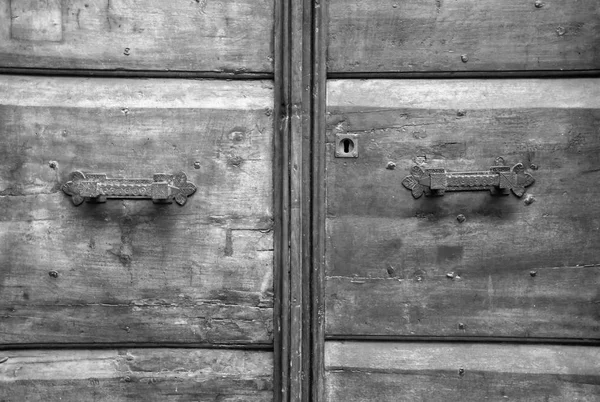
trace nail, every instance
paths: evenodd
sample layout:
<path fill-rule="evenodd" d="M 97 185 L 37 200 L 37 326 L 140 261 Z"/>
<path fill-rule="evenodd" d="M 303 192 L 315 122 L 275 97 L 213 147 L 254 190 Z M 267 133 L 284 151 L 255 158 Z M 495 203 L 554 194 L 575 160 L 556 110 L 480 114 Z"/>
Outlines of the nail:
<path fill-rule="evenodd" d="M 535 201 L 535 197 L 533 195 L 529 194 L 525 197 L 524 202 L 525 205 L 530 205 Z"/>

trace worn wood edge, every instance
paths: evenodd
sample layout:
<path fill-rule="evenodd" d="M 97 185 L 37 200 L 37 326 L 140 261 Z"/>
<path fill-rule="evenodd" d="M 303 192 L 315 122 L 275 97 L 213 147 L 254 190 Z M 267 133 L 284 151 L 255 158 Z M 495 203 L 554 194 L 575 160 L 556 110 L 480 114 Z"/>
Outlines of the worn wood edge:
<path fill-rule="evenodd" d="M 403 80 L 329 80 L 327 86 L 328 108 L 359 107 L 372 107 L 380 109 L 395 109 L 406 107 L 413 109 L 429 109 L 450 110 L 461 108 L 475 110 L 517 108 L 600 108 L 600 87 L 597 80 L 592 78 L 546 79 L 542 78 L 516 79 L 503 78 L 496 80 L 477 79 Z M 495 96 L 483 96 L 487 93 L 493 93 Z"/>
<path fill-rule="evenodd" d="M 121 107 L 125 104 L 138 109 L 154 108 L 167 109 L 197 109 L 233 110 L 240 109 L 244 110 L 273 108 L 273 84 L 270 80 L 252 81 L 182 80 L 122 78 L 106 79 L 95 77 L 57 77 L 10 75 L 0 75 L 0 104 L 16 106 L 39 106 L 54 107 L 58 104 L 75 108 L 98 108 Z M 167 103 L 164 100 L 166 96 L 172 96 L 172 101 Z M 140 91 L 145 95 L 140 99 L 135 95 Z M 187 85 L 184 92 L 181 87 L 184 82 Z M 79 95 L 74 98 L 74 93 Z"/>
<path fill-rule="evenodd" d="M 481 78 L 490 79 L 513 78 L 595 78 L 600 77 L 600 70 L 532 70 L 528 71 L 514 70 L 507 70 L 505 71 L 452 71 L 430 72 L 425 71 L 419 72 L 405 72 L 397 71 L 375 72 L 339 72 L 331 71 L 327 73 L 327 78 L 332 79 L 448 79 L 453 78 L 474 79 Z"/>
<path fill-rule="evenodd" d="M 509 371 L 513 373 L 550 373 L 565 374 L 563 367 L 551 364 L 565 359 L 570 360 L 586 357 L 593 361 L 593 357 L 589 354 L 599 354 L 600 350 L 594 347 L 571 345 L 546 345 L 467 343 L 449 343 L 443 341 L 434 343 L 384 343 L 374 342 L 357 344 L 353 342 L 331 342 L 326 345 L 326 369 L 331 370 L 348 368 L 391 373 L 402 372 L 401 367 L 411 366 L 426 370 L 430 367 L 440 370 L 453 370 L 459 360 L 469 363 L 471 370 L 479 370 L 491 368 Z M 556 358 L 537 365 L 528 365 L 515 360 L 514 356 L 519 355 L 525 362 L 538 360 L 541 351 Z M 582 374 L 597 374 L 593 366 L 582 365 L 578 368 L 590 371 Z M 485 359 L 494 359 L 494 366 L 488 368 Z M 600 365 L 599 361 L 594 361 L 596 366 Z M 356 363 L 350 367 L 348 363 Z M 382 353 L 387 357 L 383 360 Z"/>
<path fill-rule="evenodd" d="M 313 11 L 313 95 L 314 103 L 313 107 L 312 156 L 310 163 L 312 167 L 312 238 L 311 307 L 311 354 L 312 358 L 311 385 L 311 401 L 325 401 L 325 283 L 326 217 L 326 140 L 327 76 L 328 14 L 328 5 L 327 0 L 313 0 Z"/>
<path fill-rule="evenodd" d="M 142 78 L 180 78 L 203 79 L 240 80 L 272 80 L 274 76 L 272 73 L 245 71 L 234 71 L 230 72 L 208 71 L 168 70 L 161 71 L 157 70 L 138 70 L 116 69 L 112 70 L 108 69 L 104 70 L 100 69 L 63 69 L 41 68 L 9 67 L 0 66 L 0 74 L 15 75 L 67 76 L 78 77 L 98 77 L 102 78 L 107 77 Z"/>
<path fill-rule="evenodd" d="M 465 336 L 458 337 L 454 336 L 413 336 L 391 335 L 357 335 L 335 334 L 327 334 L 324 341 L 355 342 L 362 342 L 366 343 L 371 342 L 395 342 L 418 343 L 437 343 L 441 342 L 448 343 L 469 343 L 512 344 L 567 345 L 600 346 L 600 338 L 549 338 L 497 337 Z"/>
<path fill-rule="evenodd" d="M 274 27 L 273 31 L 274 61 L 274 69 L 273 78 L 274 82 L 273 157 L 273 225 L 274 261 L 273 265 L 274 309 L 273 329 L 274 373 L 274 402 L 284 402 L 288 399 L 289 357 L 289 311 L 290 305 L 287 273 L 289 254 L 289 206 L 288 182 L 289 178 L 288 143 L 289 127 L 286 107 L 289 94 L 286 87 L 288 78 L 285 66 L 289 49 L 284 38 L 287 36 L 288 22 L 286 13 L 289 6 L 288 2 L 274 0 Z"/>

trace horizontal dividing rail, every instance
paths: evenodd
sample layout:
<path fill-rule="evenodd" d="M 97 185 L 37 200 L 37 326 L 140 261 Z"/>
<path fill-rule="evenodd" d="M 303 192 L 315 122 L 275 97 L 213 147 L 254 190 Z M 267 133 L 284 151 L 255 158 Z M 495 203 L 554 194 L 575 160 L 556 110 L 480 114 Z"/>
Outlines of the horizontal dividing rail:
<path fill-rule="evenodd" d="M 171 78 L 204 79 L 241 80 L 272 80 L 274 77 L 273 73 L 241 71 L 189 71 L 167 70 L 162 71 L 158 70 L 134 70 L 116 69 L 112 70 L 92 69 L 68 69 L 34 68 L 5 67 L 0 66 L 0 74 L 8 74 L 52 76 L 94 77 L 99 77 L 116 78 L 120 77 L 129 78 L 163 78 L 167 79 Z"/>
<path fill-rule="evenodd" d="M 441 343 L 500 343 L 523 344 L 541 344 L 564 345 L 600 346 L 600 338 L 596 339 L 586 338 L 541 338 L 503 337 L 493 337 L 471 336 L 458 337 L 446 336 L 412 336 L 390 335 L 346 335 L 330 334 L 325 336 L 325 341 L 372 342 L 414 342 Z"/>
<path fill-rule="evenodd" d="M 101 349 L 118 349 L 122 348 L 131 349 L 150 349 L 169 348 L 192 349 L 211 349 L 242 350 L 273 351 L 273 344 L 220 344 L 198 343 L 171 343 L 149 342 L 126 342 L 124 343 L 37 343 L 15 344 L 0 344 L 0 351 L 40 349 L 44 350 L 57 349 L 72 349 L 76 350 Z"/>
<path fill-rule="evenodd" d="M 476 79 L 480 78 L 493 79 L 520 78 L 600 78 L 600 70 L 571 70 L 567 71 L 557 70 L 514 71 L 513 71 L 508 70 L 504 71 L 451 71 L 429 72 L 401 72 L 397 71 L 381 72 L 328 72 L 327 79 L 437 79 L 446 79 L 450 78 L 465 79 Z"/>
<path fill-rule="evenodd" d="M 242 71 L 190 71 L 168 70 L 163 71 L 155 70 L 134 70 L 116 69 L 112 70 L 90 69 L 62 69 L 6 67 L 0 66 L 0 74 L 55 76 L 94 77 L 156 78 L 172 78 L 242 80 L 274 80 L 274 73 Z M 538 71 L 456 71 L 420 72 L 327 72 L 327 79 L 447 79 L 451 78 L 464 79 L 475 79 L 480 78 L 493 79 L 516 78 L 600 78 L 600 70 L 572 70 L 568 71 L 554 70 L 540 70 Z"/>

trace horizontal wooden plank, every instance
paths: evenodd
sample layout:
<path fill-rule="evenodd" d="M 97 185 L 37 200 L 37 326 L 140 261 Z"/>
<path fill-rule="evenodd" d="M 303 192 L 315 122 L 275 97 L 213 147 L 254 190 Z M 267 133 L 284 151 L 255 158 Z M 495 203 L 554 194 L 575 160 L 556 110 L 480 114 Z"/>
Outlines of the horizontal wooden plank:
<path fill-rule="evenodd" d="M 235 82 L 164 80 L 2 77 L 0 84 L 0 154 L 5 162 L 0 166 L 0 266 L 1 343 L 137 342 L 246 343 L 270 344 L 272 340 L 272 273 L 273 269 L 272 208 L 272 84 L 268 82 Z M 59 188 L 73 170 L 100 172 L 123 177 L 152 177 L 152 173 L 185 171 L 198 188 L 183 208 L 175 204 L 159 205 L 147 200 L 111 200 L 103 204 L 74 205 Z"/>
<path fill-rule="evenodd" d="M 327 235 L 326 332 L 331 335 L 458 336 L 597 338 L 600 333 L 600 253 L 595 245 L 600 244 L 600 189 L 595 185 L 600 167 L 600 84 L 591 78 L 566 80 L 546 80 L 330 81 L 328 86 Z M 523 162 L 536 181 L 521 200 L 513 195 L 495 197 L 484 191 L 447 193 L 443 196 L 414 199 L 401 183 L 413 165 L 457 171 L 487 170 L 500 155 L 509 163 Z M 356 134 L 359 158 L 334 158 L 335 134 Z M 466 218 L 462 223 L 456 218 L 461 214 Z"/>
<path fill-rule="evenodd" d="M 271 352 L 230 350 L 190 349 L 111 349 L 105 350 L 58 350 L 0 351 L 0 398 L 4 401 L 143 401 L 271 401 L 273 397 L 273 356 Z"/>
<path fill-rule="evenodd" d="M 600 349 L 593 347 L 568 346 L 482 344 L 415 343 L 327 342 L 325 348 L 327 401 L 363 401 L 367 400 L 388 401 L 503 401 L 507 400 L 540 401 L 597 401 L 600 393 Z"/>
<path fill-rule="evenodd" d="M 483 79 L 439 80 L 428 80 L 424 79 L 407 81 L 393 80 L 329 80 L 328 85 L 328 109 L 331 114 L 339 108 L 359 107 L 363 110 L 367 108 L 386 109 L 408 108 L 412 109 L 461 110 L 465 111 L 510 108 L 540 108 L 544 109 L 553 108 L 586 109 L 600 107 L 598 96 L 600 89 L 600 81 L 592 78 L 580 79 L 505 79 L 487 80 Z"/>
<path fill-rule="evenodd" d="M 66 2 L 55 0 L 42 2 L 31 0 L 1 0 L 0 5 L 0 67 L 55 68 L 116 70 L 135 70 L 237 72 L 273 72 L 273 45 L 274 5 L 273 1 L 228 0 L 217 2 L 199 1 L 166 2 L 159 0 L 73 0 Z"/>
<path fill-rule="evenodd" d="M 368 72 L 481 71 L 540 70 L 580 70 L 600 68 L 600 51 L 597 45 L 600 41 L 600 4 L 595 0 L 565 1 L 534 1 L 506 0 L 500 5 L 494 0 L 428 0 L 383 0 L 365 1 L 332 0 L 329 4 L 329 32 L 328 71 L 355 73 Z"/>

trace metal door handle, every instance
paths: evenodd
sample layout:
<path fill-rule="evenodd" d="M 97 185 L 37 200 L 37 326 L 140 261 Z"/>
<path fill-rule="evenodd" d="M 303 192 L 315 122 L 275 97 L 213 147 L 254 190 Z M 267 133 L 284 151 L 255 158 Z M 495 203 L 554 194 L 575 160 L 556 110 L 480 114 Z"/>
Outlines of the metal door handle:
<path fill-rule="evenodd" d="M 186 173 L 181 172 L 174 174 L 154 174 L 152 179 L 136 178 L 131 179 L 123 178 L 108 178 L 106 174 L 96 173 L 86 173 L 75 171 L 70 174 L 67 182 L 62 185 L 62 191 L 71 196 L 74 205 L 79 205 L 85 200 L 97 202 L 105 202 L 107 198 L 132 199 L 151 199 L 155 202 L 164 202 L 169 203 L 173 200 L 180 205 L 184 205 L 189 197 L 196 191 L 196 186 L 192 183 L 187 181 Z"/>
<path fill-rule="evenodd" d="M 413 198 L 420 198 L 423 194 L 427 196 L 434 195 L 442 195 L 447 191 L 463 191 L 488 190 L 493 194 L 506 194 L 510 191 L 518 197 L 522 197 L 525 192 L 525 188 L 534 183 L 535 179 L 528 173 L 524 171 L 523 163 L 518 163 L 512 167 L 506 166 L 493 166 L 487 171 L 457 172 L 449 172 L 444 169 L 424 169 L 415 165 L 411 170 L 411 174 L 402 180 L 403 186 L 412 191 Z"/>

